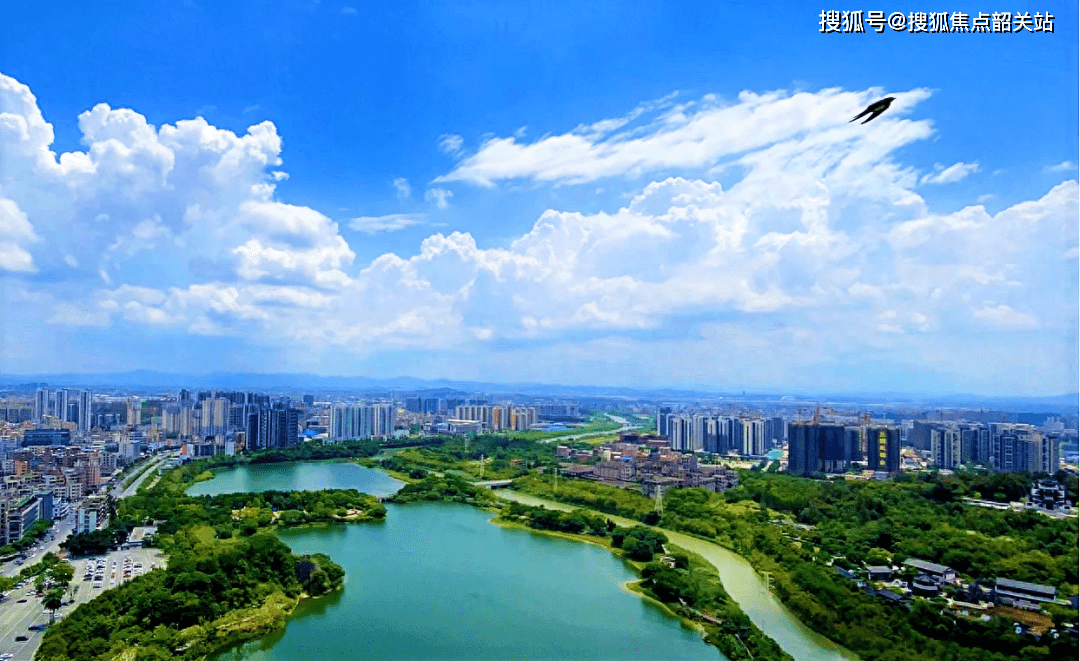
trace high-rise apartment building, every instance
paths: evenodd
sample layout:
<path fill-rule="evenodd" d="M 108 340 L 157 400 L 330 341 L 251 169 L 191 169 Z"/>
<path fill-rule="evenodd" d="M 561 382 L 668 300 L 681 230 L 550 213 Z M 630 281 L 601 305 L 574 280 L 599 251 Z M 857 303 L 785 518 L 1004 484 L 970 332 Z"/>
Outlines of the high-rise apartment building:
<path fill-rule="evenodd" d="M 127 407 L 126 425 L 130 427 L 138 426 L 141 422 L 142 416 L 142 402 L 140 398 L 136 397 L 128 398 Z"/>
<path fill-rule="evenodd" d="M 937 468 L 951 470 L 955 469 L 964 463 L 962 451 L 962 437 L 959 428 L 940 426 L 935 426 L 930 431 L 930 439 L 931 461 Z"/>
<path fill-rule="evenodd" d="M 67 389 L 58 389 L 55 394 L 54 403 L 54 409 L 53 416 L 63 423 L 69 421 L 69 412 L 70 402 L 69 395 L 70 391 Z"/>
<path fill-rule="evenodd" d="M 890 474 L 900 473 L 900 430 L 895 427 L 870 427 L 865 429 L 867 446 L 866 466 L 871 470 L 886 472 Z"/>
<path fill-rule="evenodd" d="M 396 423 L 396 408 L 391 404 L 338 404 L 331 409 L 329 437 L 332 440 L 347 440 L 392 437 Z"/>
<path fill-rule="evenodd" d="M 790 424 L 788 428 L 789 439 L 788 472 L 799 475 L 821 472 L 844 472 L 855 459 L 851 455 L 850 445 L 846 442 L 847 438 L 845 427 L 840 425 L 804 423 Z"/>
<path fill-rule="evenodd" d="M 79 392 L 78 401 L 78 405 L 77 428 L 80 434 L 85 434 L 89 433 L 92 426 L 92 390 L 83 390 Z"/>
<path fill-rule="evenodd" d="M 908 443 L 917 450 L 931 450 L 931 439 L 930 434 L 932 429 L 940 427 L 937 423 L 923 420 L 915 420 L 909 433 L 908 438 Z"/>
<path fill-rule="evenodd" d="M 201 403 L 200 424 L 202 437 L 211 436 L 215 437 L 224 435 L 228 428 L 230 404 L 229 400 L 224 398 L 204 399 Z"/>
<path fill-rule="evenodd" d="M 264 407 L 249 415 L 248 423 L 246 431 L 246 442 L 248 450 L 257 450 L 288 447 L 297 444 L 299 440 L 299 423 L 300 411 L 279 403 L 271 407 Z"/>
<path fill-rule="evenodd" d="M 49 415 L 50 393 L 49 389 L 45 388 L 38 388 L 35 392 L 33 411 L 33 423 L 41 423 L 45 416 Z"/>

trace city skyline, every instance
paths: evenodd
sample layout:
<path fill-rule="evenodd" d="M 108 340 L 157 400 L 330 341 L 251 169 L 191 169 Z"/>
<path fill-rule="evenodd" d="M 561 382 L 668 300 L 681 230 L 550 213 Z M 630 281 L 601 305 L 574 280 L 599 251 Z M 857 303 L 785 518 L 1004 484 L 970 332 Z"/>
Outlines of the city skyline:
<path fill-rule="evenodd" d="M 1056 8 L 1057 33 L 935 36 L 934 48 L 910 48 L 920 34 L 821 35 L 816 13 L 794 8 L 769 30 L 715 39 L 717 22 L 754 18 L 746 7 L 687 23 L 683 10 L 637 9 L 588 37 L 571 35 L 595 10 L 537 12 L 432 6 L 426 16 L 347 11 L 348 5 L 293 6 L 269 17 L 191 5 L 94 16 L 115 28 L 95 59 L 70 56 L 78 21 L 43 22 L 34 7 L 13 9 L 0 66 L 0 260 L 6 311 L 0 369 L 5 374 L 99 373 L 190 364 L 221 372 L 267 371 L 450 380 L 684 389 L 1048 396 L 1075 392 L 1078 374 L 1076 50 L 1075 7 Z M 168 17 L 181 39 L 230 24 L 231 46 L 213 40 L 191 57 L 151 45 L 171 38 L 155 29 L 119 30 L 134 20 L 162 26 Z M 887 94 L 897 98 L 890 110 L 867 127 L 847 121 L 868 103 Z M 135 55 L 171 75 L 146 80 L 121 65 Z M 770 48 L 784 67 L 734 54 Z M 381 51 L 397 43 L 410 54 L 405 65 Z M 648 31 L 659 44 L 625 38 Z M 455 52 L 484 36 L 471 56 Z M 1004 79 L 1011 93 L 993 95 Z M 514 40 L 490 39 L 510 29 Z"/>

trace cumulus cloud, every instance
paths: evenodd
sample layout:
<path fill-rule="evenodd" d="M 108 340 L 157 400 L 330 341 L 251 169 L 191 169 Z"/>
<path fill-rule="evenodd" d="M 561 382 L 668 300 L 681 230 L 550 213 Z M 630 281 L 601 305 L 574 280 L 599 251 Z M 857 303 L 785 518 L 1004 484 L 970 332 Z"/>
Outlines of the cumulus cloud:
<path fill-rule="evenodd" d="M 370 234 L 398 231 L 413 226 L 423 224 L 422 215 L 408 214 L 390 214 L 382 216 L 367 216 L 354 218 L 348 222 L 351 229 Z"/>
<path fill-rule="evenodd" d="M 450 207 L 450 200 L 453 196 L 452 191 L 440 188 L 431 188 L 426 191 L 425 196 L 425 201 L 433 201 L 439 209 L 444 210 Z"/>
<path fill-rule="evenodd" d="M 393 179 L 393 185 L 397 192 L 398 199 L 407 199 L 411 197 L 411 193 L 412 191 L 411 186 L 407 178 L 400 177 Z"/>
<path fill-rule="evenodd" d="M 947 167 L 935 163 L 934 172 L 926 174 L 920 179 L 920 183 L 925 184 L 941 184 L 954 183 L 963 179 L 980 169 L 977 162 L 969 163 L 959 162 Z"/>
<path fill-rule="evenodd" d="M 435 369 L 443 355 L 448 369 L 495 360 L 527 369 L 526 378 L 587 380 L 613 355 L 637 365 L 635 374 L 671 380 L 669 364 L 655 356 L 680 356 L 687 382 L 714 383 L 723 375 L 753 375 L 795 385 L 807 374 L 864 373 L 868 363 L 893 376 L 927 369 L 972 378 L 970 364 L 979 363 L 994 387 L 1032 388 L 1014 380 L 1018 359 L 1056 389 L 1076 376 L 1062 356 L 1076 335 L 1078 185 L 1071 179 L 991 215 L 982 205 L 932 210 L 916 191 L 921 173 L 895 159 L 901 147 L 932 136 L 930 122 L 894 116 L 858 129 L 846 125 L 850 107 L 862 107 L 877 91 L 745 95 L 728 104 L 712 98 L 677 105 L 666 99 L 619 118 L 584 124 L 567 133 L 516 146 L 503 161 L 489 142 L 453 170 L 459 180 L 483 184 L 515 179 L 560 182 L 665 170 L 657 180 L 641 184 L 622 207 L 587 213 L 550 208 L 525 232 L 501 247 L 485 246 L 467 232 L 434 233 L 416 247 L 360 263 L 336 222 L 311 208 L 281 202 L 274 196 L 282 142 L 270 121 L 239 135 L 196 119 L 155 127 L 134 111 L 99 105 L 78 118 L 85 150 L 56 155 L 51 131 L 28 88 L 0 75 L 0 266 L 11 283 L 10 317 L 74 329 L 123 324 L 158 332 L 255 338 L 255 344 L 331 351 L 329 370 L 374 355 L 417 356 L 417 369 Z M 346 220 L 349 228 L 369 234 L 399 230 L 424 220 L 417 215 L 398 214 Z M 453 195 L 445 188 L 429 188 L 424 198 L 444 209 Z M 897 95 L 900 110 L 909 112 L 925 91 Z M 709 180 L 710 168 L 729 168 L 729 187 Z M 1045 333 L 1061 339 L 1050 352 Z M 696 168 L 694 175 L 672 176 L 687 166 Z"/>
<path fill-rule="evenodd" d="M 15 272 L 28 272 L 36 270 L 31 254 L 21 244 L 37 241 L 37 237 L 25 214 L 14 201 L 6 199 L 0 199 L 0 269 Z"/>

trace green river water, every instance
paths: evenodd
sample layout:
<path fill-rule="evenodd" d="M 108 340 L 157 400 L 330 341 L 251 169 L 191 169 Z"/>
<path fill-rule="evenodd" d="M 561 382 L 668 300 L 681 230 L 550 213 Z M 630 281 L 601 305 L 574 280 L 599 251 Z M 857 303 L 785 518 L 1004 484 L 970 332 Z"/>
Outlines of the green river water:
<path fill-rule="evenodd" d="M 622 584 L 636 578 L 630 568 L 603 547 L 490 525 L 491 513 L 461 504 L 420 503 L 407 505 L 389 504 L 386 522 L 280 531 L 280 537 L 298 553 L 326 553 L 347 571 L 346 589 L 329 597 L 307 601 L 300 606 L 284 630 L 219 654 L 215 661 L 509 659 L 545 660 L 572 659 L 649 660 L 656 659 L 724 659 L 717 649 L 703 643 L 701 636 L 659 607 L 626 590 Z M 753 620 L 799 661 L 849 661 L 856 658 L 800 624 L 768 593 L 746 561 L 717 546 L 682 534 L 666 532 L 673 542 L 701 554 L 718 566 L 724 585 Z M 196 484 L 189 492 L 193 495 L 245 491 L 336 488 L 352 488 L 378 495 L 392 493 L 402 484 L 381 472 L 344 462 L 306 462 L 242 467 L 220 472 L 214 480 Z M 503 496 L 536 504 L 536 499 L 500 490 Z M 544 501 L 549 507 L 566 507 Z"/>

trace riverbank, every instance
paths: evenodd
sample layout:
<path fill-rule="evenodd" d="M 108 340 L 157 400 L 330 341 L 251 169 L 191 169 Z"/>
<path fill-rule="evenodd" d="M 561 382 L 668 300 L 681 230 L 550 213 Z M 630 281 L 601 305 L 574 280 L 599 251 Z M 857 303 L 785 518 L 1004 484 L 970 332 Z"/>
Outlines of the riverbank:
<path fill-rule="evenodd" d="M 723 586 L 755 626 L 768 633 L 780 647 L 797 661 L 859 661 L 859 656 L 812 629 L 796 617 L 774 594 L 767 590 L 765 583 L 749 561 L 735 553 L 712 542 L 666 528 L 656 528 L 662 531 L 672 542 L 705 558 L 718 571 Z M 640 521 L 578 505 L 572 505 L 511 490 L 499 489 L 492 493 L 503 500 L 563 511 L 583 510 L 605 517 L 620 526 L 628 527 L 642 525 Z"/>
<path fill-rule="evenodd" d="M 732 661 L 755 658 L 759 661 L 792 661 L 792 657 L 750 620 L 723 588 L 717 569 L 699 555 L 669 542 L 666 536 L 645 526 L 618 527 L 610 518 L 575 511 L 562 513 L 545 508 L 514 503 L 504 504 L 499 515 L 490 521 L 496 525 L 601 546 L 623 561 L 641 580 L 624 584 L 624 589 L 657 604 L 685 625 L 700 632 L 705 642 L 719 649 L 724 656 Z"/>

